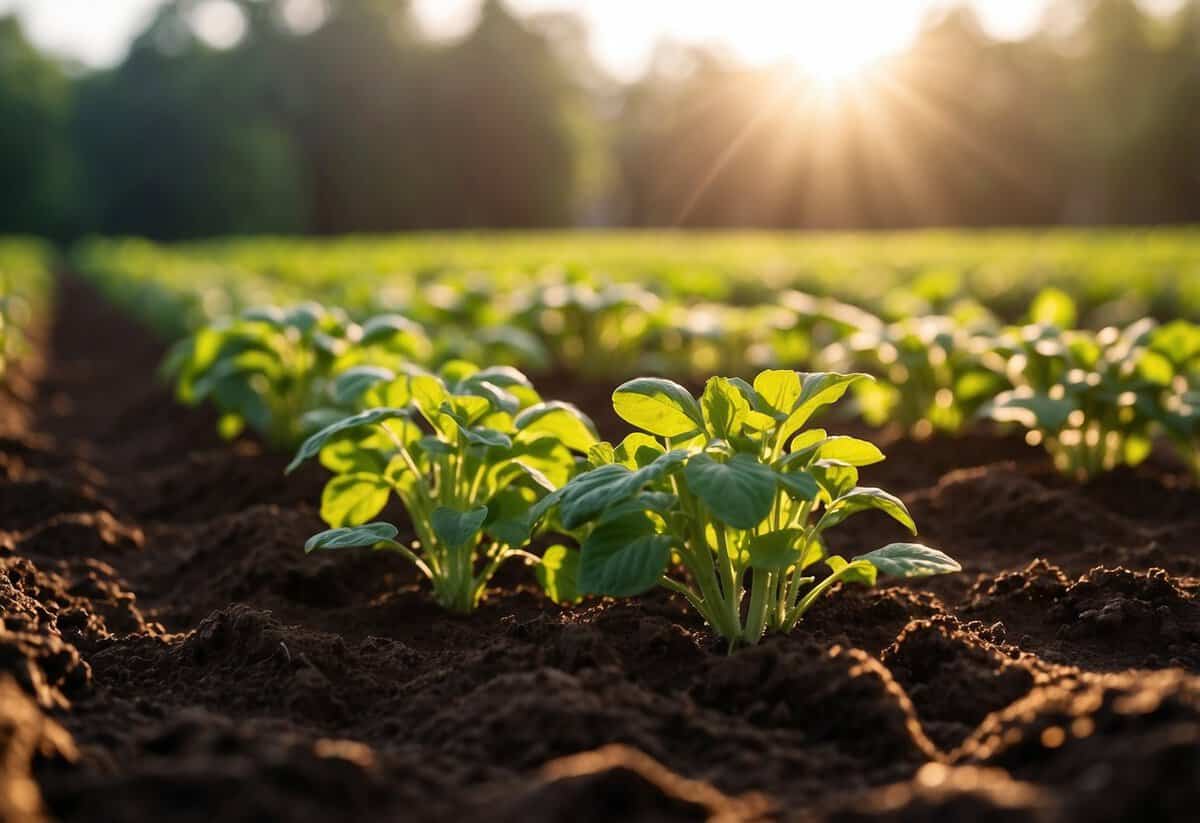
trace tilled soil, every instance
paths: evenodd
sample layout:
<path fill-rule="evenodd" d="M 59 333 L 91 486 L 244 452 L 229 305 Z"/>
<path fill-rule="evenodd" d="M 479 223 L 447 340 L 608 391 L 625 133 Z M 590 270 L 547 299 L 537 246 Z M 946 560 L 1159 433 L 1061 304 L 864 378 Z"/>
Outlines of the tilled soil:
<path fill-rule="evenodd" d="M 863 480 L 901 493 L 930 542 L 961 560 L 965 572 L 919 585 L 844 590 L 824 600 L 795 633 L 727 657 L 696 618 L 668 594 L 561 609 L 542 600 L 521 568 L 508 569 L 478 614 L 468 620 L 439 612 L 401 559 L 363 551 L 305 557 L 302 541 L 318 528 L 319 469 L 284 478 L 284 460 L 250 442 L 220 443 L 209 413 L 179 407 L 152 377 L 162 348 L 80 285 L 66 280 L 40 356 L 9 383 L 0 410 L 0 818 L 84 820 L 744 820 L 1194 820 L 1200 804 L 1200 489 L 1165 458 L 1080 488 L 1057 477 L 1039 452 L 994 431 L 918 442 L 879 432 L 890 461 L 865 471 Z M 830 539 L 838 551 L 869 549 L 902 536 L 883 518 L 862 514 Z M 605 392 L 566 383 L 542 386 L 545 394 L 594 403 Z"/>

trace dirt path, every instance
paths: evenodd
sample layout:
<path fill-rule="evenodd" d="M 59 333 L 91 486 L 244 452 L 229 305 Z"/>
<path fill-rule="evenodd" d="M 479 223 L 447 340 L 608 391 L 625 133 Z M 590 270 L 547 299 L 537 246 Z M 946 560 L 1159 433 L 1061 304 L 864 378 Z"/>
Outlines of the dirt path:
<path fill-rule="evenodd" d="M 0 689 L 1 801 L 28 798 L 31 775 L 49 813 L 64 820 L 462 819 L 559 820 L 747 818 L 767 814 L 795 819 L 1192 819 L 1200 801 L 1200 492 L 1166 463 L 1118 474 L 1083 490 L 1063 482 L 1018 441 L 996 436 L 886 444 L 891 459 L 863 479 L 902 492 L 928 541 L 962 560 L 966 572 L 924 588 L 847 591 L 821 604 L 797 633 L 727 659 L 677 601 L 659 593 L 628 604 L 589 603 L 567 611 L 543 603 L 515 568 L 473 620 L 446 617 L 433 607 L 404 564 L 388 556 L 359 553 L 305 557 L 299 546 L 316 528 L 320 472 L 283 479 L 282 460 L 247 442 L 221 444 L 207 412 L 179 408 L 152 378 L 162 347 L 69 279 L 29 388 L 0 402 Z M 869 548 L 900 536 L 883 520 L 863 515 L 834 538 L 834 549 Z M 592 387 L 546 386 L 547 395 L 594 399 Z"/>

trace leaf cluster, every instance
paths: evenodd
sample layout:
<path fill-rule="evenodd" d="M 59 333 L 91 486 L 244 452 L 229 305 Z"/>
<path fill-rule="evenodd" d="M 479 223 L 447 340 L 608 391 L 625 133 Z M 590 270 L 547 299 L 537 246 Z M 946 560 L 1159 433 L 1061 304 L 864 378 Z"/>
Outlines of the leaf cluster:
<path fill-rule="evenodd" d="M 446 608 L 469 613 L 482 598 L 493 575 L 505 560 L 516 555 L 536 564 L 542 561 L 524 549 L 544 523 L 545 507 L 538 502 L 565 484 L 579 469 L 582 455 L 598 443 L 593 423 L 570 403 L 543 401 L 526 376 L 510 366 L 481 369 L 464 361 L 453 361 L 434 374 L 413 367 L 399 374 L 375 367 L 362 367 L 345 372 L 334 381 L 334 393 L 365 408 L 360 412 L 331 422 L 303 442 L 288 470 L 313 457 L 333 473 L 321 496 L 321 517 L 333 528 L 309 540 L 308 550 L 383 544 L 406 555 L 433 585 L 435 599 Z M 395 529 L 373 521 L 394 497 L 406 508 L 417 538 L 411 549 L 378 534 Z M 538 576 L 548 591 L 557 596 L 563 580 L 574 571 L 555 553 Z"/>
<path fill-rule="evenodd" d="M 807 427 L 812 416 L 840 399 L 853 384 L 870 379 L 865 375 L 771 370 L 760 373 L 752 384 L 737 378 L 711 377 L 699 399 L 673 381 L 639 377 L 620 386 L 613 395 L 614 410 L 625 420 L 641 429 L 615 446 L 600 442 L 588 452 L 592 467 L 551 496 L 564 528 L 584 531 L 577 582 L 581 593 L 630 596 L 660 585 L 682 594 L 731 646 L 756 643 L 765 631 L 789 632 L 820 595 L 839 581 L 873 584 L 878 573 L 910 577 L 958 570 L 958 565 L 943 553 L 918 544 L 897 543 L 847 559 L 827 553 L 824 534 L 858 512 L 880 510 L 915 533 L 916 527 L 902 501 L 882 489 L 859 486 L 859 469 L 884 459 L 873 443 Z M 820 580 L 812 572 L 821 563 L 830 570 Z"/>

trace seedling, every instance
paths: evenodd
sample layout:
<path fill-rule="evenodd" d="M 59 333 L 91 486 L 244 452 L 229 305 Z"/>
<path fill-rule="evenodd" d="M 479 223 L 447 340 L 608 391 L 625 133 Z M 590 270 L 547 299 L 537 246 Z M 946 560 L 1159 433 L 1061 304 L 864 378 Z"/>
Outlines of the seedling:
<path fill-rule="evenodd" d="M 512 310 L 515 325 L 535 331 L 542 338 L 557 364 L 586 375 L 611 373 L 614 365 L 629 363 L 641 349 L 640 343 L 660 305 L 660 298 L 635 283 L 606 283 L 597 278 L 595 283 L 577 279 L 539 284 L 512 296 Z"/>
<path fill-rule="evenodd" d="M 866 328 L 823 350 L 821 361 L 837 368 L 861 368 L 880 377 L 881 381 L 859 381 L 853 389 L 859 412 L 867 422 L 876 426 L 891 422 L 899 423 L 919 437 L 927 437 L 935 431 L 957 432 L 970 420 L 984 403 L 1009 385 L 1002 377 L 985 367 L 981 361 L 991 344 L 991 336 L 985 323 L 965 323 L 953 317 L 934 315 Z"/>
<path fill-rule="evenodd" d="M 1162 422 L 1162 387 L 1144 373 L 1141 366 L 1155 322 L 1147 318 L 1121 330 L 1111 326 L 1097 333 L 1085 331 L 1061 331 L 1049 325 L 1031 325 L 1008 331 L 997 345 L 995 355 L 1003 359 L 1005 372 L 1016 388 L 998 395 L 980 411 L 998 422 L 1016 422 L 1029 430 L 1025 439 L 1032 445 L 1044 445 L 1059 471 L 1082 482 L 1119 465 L 1137 465 L 1149 455 L 1156 423 Z"/>
<path fill-rule="evenodd" d="M 895 543 L 848 559 L 826 552 L 825 533 L 859 511 L 881 510 L 915 533 L 915 524 L 901 500 L 881 489 L 858 486 L 858 468 L 885 459 L 872 443 L 805 427 L 816 412 L 840 399 L 851 385 L 871 378 L 865 375 L 770 370 L 760 373 L 752 385 L 740 379 L 710 378 L 699 401 L 680 385 L 664 379 L 640 378 L 625 383 L 612 395 L 616 413 L 644 431 L 628 435 L 616 448 L 603 442 L 590 450 L 591 470 L 577 476 L 552 497 L 563 527 L 569 530 L 587 529 L 579 562 L 579 592 L 629 597 L 659 585 L 682 595 L 732 648 L 756 643 L 767 632 L 790 632 L 819 597 L 839 582 L 873 585 L 878 574 L 913 577 L 957 571 L 960 565 L 941 552 L 915 543 Z M 823 577 L 815 572 L 822 563 L 829 569 Z"/>
<path fill-rule="evenodd" d="M 194 405 L 209 399 L 221 413 L 220 430 L 227 439 L 238 435 L 247 425 L 262 435 L 273 448 L 293 448 L 305 433 L 306 413 L 329 404 L 327 394 L 337 374 L 363 364 L 395 367 L 429 356 L 430 343 L 419 326 L 398 315 L 381 315 L 361 325 L 351 322 L 343 311 L 308 302 L 287 310 L 269 307 L 248 310 L 238 317 L 206 326 L 171 350 L 162 370 L 175 379 L 179 400 Z"/>
<path fill-rule="evenodd" d="M 1152 330 L 1146 348 L 1138 362 L 1138 374 L 1159 388 L 1159 403 L 1155 413 L 1165 433 L 1175 445 L 1181 456 L 1196 474 L 1200 476 L 1200 325 L 1180 320 Z"/>
<path fill-rule="evenodd" d="M 435 375 L 414 369 L 395 377 L 376 371 L 373 386 L 369 372 L 358 372 L 354 378 L 370 408 L 329 425 L 303 442 L 288 471 L 314 456 L 335 474 L 322 491 L 321 516 L 333 528 L 308 540 L 306 551 L 372 545 L 400 552 L 431 582 L 436 602 L 450 610 L 469 614 L 483 597 L 490 580 L 504 561 L 515 556 L 542 565 L 538 577 L 550 593 L 566 600 L 572 560 L 556 548 L 544 561 L 525 549 L 546 513 L 538 500 L 564 485 L 577 470 L 576 453 L 585 453 L 598 442 L 593 423 L 573 405 L 542 401 L 526 376 L 512 368 L 497 367 L 480 370 L 464 361 L 453 361 Z M 412 547 L 396 542 L 397 528 L 374 521 L 394 494 L 409 514 L 417 539 Z"/>

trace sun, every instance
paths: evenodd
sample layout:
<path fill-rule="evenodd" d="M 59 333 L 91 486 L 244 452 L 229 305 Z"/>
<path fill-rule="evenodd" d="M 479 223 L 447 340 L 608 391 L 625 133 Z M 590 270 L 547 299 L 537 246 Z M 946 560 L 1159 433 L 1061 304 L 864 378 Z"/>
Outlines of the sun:
<path fill-rule="evenodd" d="M 802 79 L 812 84 L 820 91 L 827 93 L 842 90 L 863 80 L 888 55 L 888 50 L 870 42 L 855 41 L 851 38 L 832 38 L 824 42 L 808 44 L 803 50 L 791 55 L 789 59 Z"/>
<path fill-rule="evenodd" d="M 889 57 L 902 51 L 913 35 L 917 21 L 910 4 L 891 0 L 841 0 L 835 4 L 797 1 L 789 5 L 777 4 L 774 14 L 750 15 L 730 19 L 726 37 L 749 59 L 764 62 L 783 62 L 791 65 L 808 86 L 827 92 L 846 90 L 868 76 Z"/>

